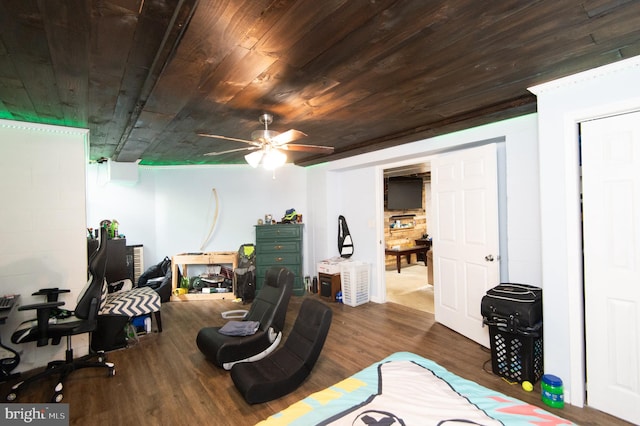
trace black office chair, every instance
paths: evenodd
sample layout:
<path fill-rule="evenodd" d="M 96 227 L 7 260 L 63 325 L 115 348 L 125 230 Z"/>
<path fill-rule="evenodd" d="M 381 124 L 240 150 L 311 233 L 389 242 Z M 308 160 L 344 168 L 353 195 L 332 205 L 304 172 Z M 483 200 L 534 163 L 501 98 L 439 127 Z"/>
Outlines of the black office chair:
<path fill-rule="evenodd" d="M 67 338 L 67 348 L 65 354 L 65 360 L 58 360 L 49 362 L 45 370 L 13 385 L 6 399 L 11 402 L 16 399 L 20 390 L 25 386 L 38 380 L 57 374 L 59 378 L 54 388 L 54 392 L 51 402 L 61 402 L 63 398 L 63 391 L 64 381 L 69 374 L 77 369 L 94 367 L 101 368 L 106 368 L 109 376 L 115 375 L 115 367 L 113 363 L 107 362 L 104 352 L 92 353 L 74 360 L 71 336 L 79 334 L 90 333 L 96 329 L 98 313 L 102 302 L 106 297 L 106 288 L 105 273 L 107 261 L 107 229 L 102 229 L 99 248 L 90 257 L 88 266 L 89 276 L 87 284 L 80 294 L 74 311 L 65 311 L 58 308 L 65 303 L 57 300 L 59 294 L 69 292 L 65 289 L 50 288 L 38 291 L 33 295 L 43 295 L 47 297 L 47 302 L 22 306 L 18 310 L 37 310 L 37 319 L 32 321 L 26 321 L 12 334 L 11 341 L 16 344 L 36 341 L 38 347 L 48 345 L 50 339 L 52 344 L 59 344 L 63 336 Z"/>
<path fill-rule="evenodd" d="M 253 404 L 267 402 L 284 396 L 298 388 L 310 374 L 318 359 L 328 334 L 332 319 L 332 309 L 316 299 L 304 299 L 292 331 L 283 346 L 269 356 L 253 363 L 239 363 L 233 366 L 231 373 L 231 377 L 235 385 L 248 403 Z"/>
<path fill-rule="evenodd" d="M 285 267 L 271 267 L 266 273 L 264 285 L 257 295 L 242 322 L 252 321 L 260 324 L 254 334 L 243 336 L 231 336 L 220 333 L 221 327 L 207 327 L 200 330 L 196 340 L 198 348 L 208 359 L 218 366 L 228 370 L 237 362 L 255 361 L 262 358 L 272 352 L 278 345 L 281 340 L 287 309 L 293 286 L 294 274 Z"/>

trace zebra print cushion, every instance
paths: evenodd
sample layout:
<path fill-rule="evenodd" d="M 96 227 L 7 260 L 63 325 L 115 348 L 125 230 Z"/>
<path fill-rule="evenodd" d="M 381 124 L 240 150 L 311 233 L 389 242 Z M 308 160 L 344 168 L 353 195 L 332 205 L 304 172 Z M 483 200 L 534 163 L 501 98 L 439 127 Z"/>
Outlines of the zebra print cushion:
<path fill-rule="evenodd" d="M 152 289 L 148 287 L 141 287 L 125 291 L 108 294 L 105 305 L 100 312 L 101 315 L 118 315 L 132 317 L 138 316 L 160 311 L 161 305 L 160 296 Z"/>

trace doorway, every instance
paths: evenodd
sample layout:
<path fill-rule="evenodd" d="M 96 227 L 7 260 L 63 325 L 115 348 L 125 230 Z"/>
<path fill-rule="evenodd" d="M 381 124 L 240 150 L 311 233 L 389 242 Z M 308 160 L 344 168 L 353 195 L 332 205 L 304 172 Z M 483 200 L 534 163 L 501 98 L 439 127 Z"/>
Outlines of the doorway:
<path fill-rule="evenodd" d="M 506 245 L 506 216 L 500 212 L 506 212 L 506 188 L 505 137 L 479 141 L 462 149 L 454 149 L 422 160 L 429 165 L 429 178 L 433 201 L 428 204 L 432 214 L 431 222 L 433 234 L 432 261 L 427 261 L 433 268 L 433 311 L 436 321 L 485 346 L 489 346 L 488 330 L 483 327 L 479 309 L 481 299 L 488 289 L 500 283 L 503 277 L 506 283 L 509 275 L 500 273 L 507 266 Z M 398 242 L 386 238 L 386 233 L 391 226 L 389 208 L 391 194 L 384 194 L 388 196 L 385 208 L 385 238 L 380 239 L 386 254 L 385 267 L 385 280 L 395 259 L 394 250 L 404 251 L 403 243 L 410 246 L 416 243 L 408 237 L 400 238 Z M 403 227 L 409 213 L 404 211 L 394 225 Z M 386 301 L 392 300 L 385 289 Z M 397 170 L 385 169 L 386 175 Z M 433 168 L 433 183 L 430 175 Z M 426 223 L 425 232 L 430 232 Z M 391 257 L 391 266 L 387 263 Z"/>
<path fill-rule="evenodd" d="M 431 210 L 430 169 L 430 161 L 416 164 L 389 168 L 384 170 L 385 187 L 385 217 L 384 224 L 385 248 L 401 248 L 414 247 L 428 235 Z M 409 254 L 411 262 L 407 262 L 406 256 L 401 257 L 400 273 L 398 272 L 395 256 L 385 256 L 385 273 L 386 301 L 395 303 L 425 312 L 434 313 L 434 298 L 433 279 L 430 278 L 428 261 L 423 253 Z M 402 180 L 421 181 L 419 207 L 404 197 L 411 197 L 402 190 Z M 390 202 L 389 196 L 393 197 Z"/>

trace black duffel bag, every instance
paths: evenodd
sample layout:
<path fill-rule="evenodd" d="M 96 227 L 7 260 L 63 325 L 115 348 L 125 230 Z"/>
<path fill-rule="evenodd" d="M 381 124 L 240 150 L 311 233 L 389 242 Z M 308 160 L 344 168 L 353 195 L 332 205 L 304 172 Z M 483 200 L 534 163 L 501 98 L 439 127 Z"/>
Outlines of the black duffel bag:
<path fill-rule="evenodd" d="M 542 289 L 531 285 L 511 283 L 503 283 L 487 291 L 481 302 L 481 313 L 484 325 L 495 326 L 507 332 L 525 334 L 537 334 L 542 326 Z"/>

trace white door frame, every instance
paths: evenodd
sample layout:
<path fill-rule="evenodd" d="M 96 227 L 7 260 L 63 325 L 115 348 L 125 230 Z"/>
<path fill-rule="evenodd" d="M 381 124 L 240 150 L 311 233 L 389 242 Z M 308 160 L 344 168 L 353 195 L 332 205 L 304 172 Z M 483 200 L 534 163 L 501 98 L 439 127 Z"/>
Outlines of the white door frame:
<path fill-rule="evenodd" d="M 378 262 L 376 262 L 376 269 L 375 274 L 378 278 L 375 283 L 378 297 L 376 302 L 381 303 L 386 303 L 386 259 L 385 250 L 384 189 L 384 170 L 386 169 L 426 163 L 430 161 L 434 154 L 429 155 L 386 164 L 377 166 L 375 172 L 375 184 L 377 211 L 376 225 L 377 241 L 378 241 L 377 254 Z"/>

